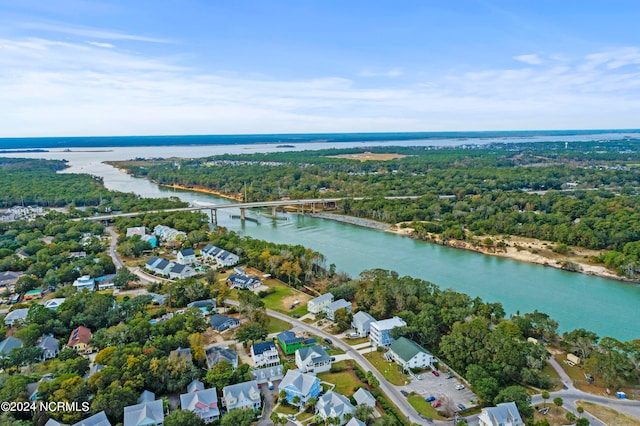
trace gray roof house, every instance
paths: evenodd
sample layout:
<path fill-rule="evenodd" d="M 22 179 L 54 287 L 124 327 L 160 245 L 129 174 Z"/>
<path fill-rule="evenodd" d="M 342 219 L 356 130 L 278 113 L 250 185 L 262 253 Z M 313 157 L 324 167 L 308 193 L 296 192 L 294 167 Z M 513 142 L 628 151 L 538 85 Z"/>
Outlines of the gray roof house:
<path fill-rule="evenodd" d="M 181 250 L 177 253 L 176 260 L 177 263 L 185 265 L 194 264 L 196 263 L 196 257 L 195 253 L 193 249 L 189 248 L 190 249 L 185 249 Z"/>
<path fill-rule="evenodd" d="M 509 402 L 505 403 L 501 403 L 494 407 L 483 408 L 478 417 L 479 423 L 480 426 L 524 426 L 525 424 L 522 419 L 515 403 L 516 402 Z"/>
<path fill-rule="evenodd" d="M 169 277 L 172 279 L 182 279 L 190 277 L 196 274 L 195 270 L 190 266 L 171 262 L 171 266 L 169 270 Z"/>
<path fill-rule="evenodd" d="M 338 393 L 331 391 L 329 391 L 318 398 L 318 401 L 316 405 L 316 414 L 325 420 L 329 417 L 338 417 L 340 420 L 339 426 L 346 423 L 345 414 L 354 414 L 355 408 L 346 397 Z"/>
<path fill-rule="evenodd" d="M 340 309 L 346 309 L 347 313 L 351 313 L 351 303 L 344 299 L 340 299 L 333 302 L 326 306 L 322 311 L 326 313 L 328 320 L 335 321 L 335 313 Z"/>
<path fill-rule="evenodd" d="M 323 309 L 334 301 L 334 296 L 330 293 L 326 293 L 309 301 L 307 305 L 308 312 L 315 314 L 321 313 Z"/>
<path fill-rule="evenodd" d="M 206 423 L 209 423 L 214 420 L 219 419 L 220 415 L 220 411 L 218 405 L 216 390 L 215 388 L 205 389 L 203 383 L 195 380 L 187 387 L 188 393 L 180 395 L 180 402 L 182 410 L 192 411 Z"/>
<path fill-rule="evenodd" d="M 239 319 L 232 317 L 224 316 L 226 315 L 214 314 L 209 320 L 211 328 L 219 332 L 232 328 L 239 327 L 240 323 Z"/>
<path fill-rule="evenodd" d="M 358 405 L 364 404 L 371 407 L 375 407 L 376 403 L 376 400 L 370 392 L 363 388 L 359 388 L 354 394 L 353 397 L 356 401 Z"/>
<path fill-rule="evenodd" d="M 317 345 L 302 347 L 296 350 L 295 355 L 295 362 L 299 370 L 305 373 L 317 373 L 329 371 L 331 367 L 331 358 L 321 346 Z"/>
<path fill-rule="evenodd" d="M 237 352 L 232 349 L 213 346 L 205 350 L 206 361 L 208 369 L 210 369 L 221 360 L 224 360 L 228 362 L 232 365 L 233 369 L 236 369 L 238 365 L 238 356 Z"/>
<path fill-rule="evenodd" d="M 108 419 L 104 411 L 98 413 L 79 422 L 73 424 L 72 426 L 112 426 Z"/>
<path fill-rule="evenodd" d="M 367 426 L 366 423 L 363 422 L 355 417 L 352 417 L 346 424 L 346 426 Z"/>
<path fill-rule="evenodd" d="M 9 337 L 0 342 L 0 357 L 4 357 L 8 356 L 12 349 L 22 347 L 23 345 L 22 341 L 19 338 Z"/>
<path fill-rule="evenodd" d="M 261 280 L 257 277 L 250 277 L 245 275 L 235 274 L 231 274 L 227 279 L 227 283 L 231 288 L 248 289 L 254 289 L 261 286 L 262 284 Z"/>
<path fill-rule="evenodd" d="M 145 389 L 137 400 L 138 405 L 139 404 L 154 401 L 155 399 L 155 393 L 151 391 L 146 390 Z"/>
<path fill-rule="evenodd" d="M 51 359 L 57 357 L 60 351 L 59 348 L 59 340 L 51 336 L 43 336 L 41 340 L 35 345 L 43 350 L 43 355 L 41 359 L 42 362 L 47 359 Z"/>
<path fill-rule="evenodd" d="M 261 406 L 261 399 L 260 392 L 257 381 L 254 380 L 224 387 L 223 390 L 223 403 L 227 408 L 227 410 L 251 408 L 255 411 L 259 410 Z"/>
<path fill-rule="evenodd" d="M 64 424 L 59 422 L 52 418 L 49 418 L 45 424 L 43 425 L 46 426 L 67 426 Z"/>
<path fill-rule="evenodd" d="M 376 319 L 366 312 L 362 311 L 358 311 L 357 313 L 353 315 L 352 322 L 352 326 L 355 330 L 359 337 L 364 337 L 368 336 L 370 329 L 370 324 L 376 321 Z"/>
<path fill-rule="evenodd" d="M 23 321 L 27 318 L 28 308 L 22 308 L 20 309 L 16 309 L 10 312 L 5 316 L 4 321 L 7 326 L 11 327 L 17 322 Z"/>
<path fill-rule="evenodd" d="M 124 407 L 124 426 L 142 426 L 161 425 L 164 421 L 164 413 L 162 400 L 155 400 L 153 401 L 145 402 L 130 406 Z"/>
<path fill-rule="evenodd" d="M 56 310 L 66 299 L 64 298 L 54 298 L 41 302 L 41 304 L 47 308 L 52 310 Z"/>
<path fill-rule="evenodd" d="M 0 286 L 4 286 L 15 285 L 17 282 L 22 273 L 18 273 L 13 271 L 3 271 L 5 272 L 0 272 Z"/>
<path fill-rule="evenodd" d="M 267 383 L 268 381 L 272 381 L 281 380 L 283 377 L 283 365 L 276 365 L 278 366 L 269 367 L 258 369 L 252 369 L 251 374 L 255 379 L 259 383 Z"/>

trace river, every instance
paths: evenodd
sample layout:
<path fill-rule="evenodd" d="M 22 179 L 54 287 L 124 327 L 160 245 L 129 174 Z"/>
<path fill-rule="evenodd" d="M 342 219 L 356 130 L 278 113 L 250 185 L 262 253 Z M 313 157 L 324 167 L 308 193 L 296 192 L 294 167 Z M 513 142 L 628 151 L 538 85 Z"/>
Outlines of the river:
<path fill-rule="evenodd" d="M 338 269 L 356 277 L 364 269 L 381 268 L 394 270 L 401 274 L 429 280 L 441 286 L 482 298 L 487 301 L 502 303 L 507 313 L 530 312 L 536 309 L 547 313 L 559 321 L 560 332 L 584 327 L 602 336 L 610 336 L 625 341 L 640 337 L 640 327 L 637 322 L 640 299 L 640 285 L 626 283 L 465 251 L 414 240 L 406 237 L 333 221 L 289 214 L 280 216 L 285 220 L 275 220 L 250 212 L 260 223 L 249 222 L 243 223 L 229 216 L 238 213 L 225 210 L 218 213 L 219 224 L 247 236 L 282 243 L 301 244 L 325 254 L 328 264 L 334 263 Z M 71 167 L 65 172 L 76 173 L 88 173 L 102 177 L 107 188 L 125 192 L 134 192 L 145 197 L 176 196 L 187 202 L 195 201 L 222 202 L 220 198 L 200 193 L 164 188 L 142 179 L 133 178 L 103 163 L 107 160 L 120 160 L 138 157 L 196 157 L 228 152 L 263 152 L 281 150 L 273 145 L 249 145 L 241 146 L 173 147 L 117 147 L 102 152 L 53 150 L 45 153 L 11 154 L 12 157 L 67 159 Z M 293 149 L 311 149 L 328 148 L 327 143 L 302 145 Z M 362 145 L 340 143 L 340 147 Z"/>

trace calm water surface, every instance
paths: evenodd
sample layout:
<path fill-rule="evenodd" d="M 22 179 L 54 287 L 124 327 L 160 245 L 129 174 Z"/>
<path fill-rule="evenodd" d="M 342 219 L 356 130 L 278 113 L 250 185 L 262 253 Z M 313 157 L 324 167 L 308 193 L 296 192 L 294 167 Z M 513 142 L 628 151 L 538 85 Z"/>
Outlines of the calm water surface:
<path fill-rule="evenodd" d="M 284 214 L 287 220 L 274 220 L 251 213 L 261 223 L 241 222 L 229 216 L 238 213 L 224 210 L 218 213 L 219 224 L 251 237 L 282 243 L 301 244 L 325 254 L 328 264 L 335 263 L 338 269 L 356 277 L 364 269 L 382 268 L 431 281 L 445 288 L 449 288 L 491 301 L 501 302 L 508 313 L 529 312 L 535 309 L 546 312 L 559 321 L 561 331 L 583 328 L 593 330 L 601 336 L 611 336 L 625 341 L 640 337 L 639 315 L 640 297 L 640 285 L 630 284 L 469 252 L 417 241 L 404 237 L 332 221 Z M 185 201 L 222 202 L 219 198 L 189 191 L 179 191 L 160 187 L 146 180 L 133 178 L 101 162 L 108 160 L 120 160 L 138 157 L 196 157 L 228 152 L 266 152 L 280 150 L 273 145 L 252 145 L 248 146 L 169 147 L 115 148 L 107 152 L 64 152 L 60 150 L 46 153 L 16 154 L 10 156 L 61 159 L 69 159 L 71 167 L 66 171 L 73 173 L 88 173 L 103 177 L 106 187 L 119 191 L 134 192 L 145 197 L 177 196 Z M 296 145 L 295 150 L 327 148 L 327 143 Z M 340 143 L 340 147 L 362 145 Z"/>

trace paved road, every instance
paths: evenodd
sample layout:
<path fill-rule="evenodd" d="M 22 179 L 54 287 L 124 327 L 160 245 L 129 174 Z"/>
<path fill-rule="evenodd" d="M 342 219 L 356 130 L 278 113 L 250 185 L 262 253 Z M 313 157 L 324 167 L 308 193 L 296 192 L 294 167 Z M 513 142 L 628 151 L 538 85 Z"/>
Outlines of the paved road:
<path fill-rule="evenodd" d="M 111 239 L 110 241 L 109 254 L 113 261 L 117 269 L 121 269 L 124 265 L 124 264 L 117 253 L 116 247 L 117 245 L 118 234 L 113 227 L 108 227 L 107 230 L 109 232 Z"/>

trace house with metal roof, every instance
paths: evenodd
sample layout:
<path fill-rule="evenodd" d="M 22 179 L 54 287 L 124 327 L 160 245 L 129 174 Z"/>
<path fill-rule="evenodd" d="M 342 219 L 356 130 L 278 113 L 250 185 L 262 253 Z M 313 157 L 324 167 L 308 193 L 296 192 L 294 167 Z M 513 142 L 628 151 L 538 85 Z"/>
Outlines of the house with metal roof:
<path fill-rule="evenodd" d="M 193 276 L 197 273 L 191 266 L 170 262 L 171 266 L 169 270 L 169 279 L 184 279 Z"/>
<path fill-rule="evenodd" d="M 279 364 L 275 366 L 257 369 L 252 369 L 251 374 L 255 379 L 259 383 L 266 383 L 272 381 L 280 380 L 284 377 L 283 370 L 283 366 Z"/>
<path fill-rule="evenodd" d="M 329 371 L 332 363 L 331 358 L 321 346 L 317 345 L 302 347 L 296 350 L 295 355 L 295 362 L 299 370 L 306 373 L 319 373 Z"/>
<path fill-rule="evenodd" d="M 10 312 L 5 316 L 4 321 L 8 327 L 12 327 L 17 324 L 26 320 L 28 312 L 28 308 L 19 308 L 21 309 L 16 309 Z"/>
<path fill-rule="evenodd" d="M 384 355 L 388 360 L 392 360 L 402 366 L 405 371 L 413 368 L 425 368 L 433 365 L 437 360 L 432 354 L 413 341 L 404 337 L 400 337 L 400 338 L 391 343 L 388 352 Z"/>
<path fill-rule="evenodd" d="M 210 325 L 213 330 L 220 332 L 222 332 L 228 329 L 235 328 L 240 326 L 240 320 L 236 318 L 223 315 L 219 314 L 216 314 L 211 316 L 209 320 Z"/>
<path fill-rule="evenodd" d="M 523 426 L 525 425 L 517 408 L 515 402 L 499 403 L 496 407 L 484 407 L 478 417 L 479 423 L 480 426 Z"/>
<path fill-rule="evenodd" d="M 201 256 L 203 261 L 209 261 L 214 262 L 220 267 L 226 267 L 236 265 L 240 260 L 238 256 L 232 253 L 209 244 L 205 248 L 201 250 Z"/>
<path fill-rule="evenodd" d="M 376 404 L 376 400 L 370 392 L 363 388 L 359 388 L 354 394 L 353 397 L 356 401 L 357 405 L 363 404 L 374 408 Z"/>
<path fill-rule="evenodd" d="M 128 406 L 124 408 L 124 426 L 139 426 L 162 425 L 164 421 L 164 413 L 162 400 L 154 400 L 137 404 L 132 406 Z"/>
<path fill-rule="evenodd" d="M 104 411 L 100 411 L 100 412 L 85 419 L 73 424 L 72 426 L 112 426 L 108 419 Z M 48 422 L 44 425 L 46 426 L 49 424 Z"/>
<path fill-rule="evenodd" d="M 395 317 L 370 323 L 370 341 L 374 347 L 378 346 L 387 347 L 395 340 L 390 335 L 391 330 L 396 327 L 405 327 L 407 326 L 406 322 L 399 317 Z"/>
<path fill-rule="evenodd" d="M 246 289 L 251 290 L 261 286 L 262 284 L 261 280 L 257 277 L 250 277 L 245 275 L 235 274 L 231 274 L 227 279 L 227 283 L 231 288 Z"/>
<path fill-rule="evenodd" d="M 79 326 L 71 332 L 68 342 L 66 346 L 74 349 L 80 352 L 84 352 L 90 349 L 89 342 L 91 340 L 92 336 L 91 330 L 88 328 L 83 326 Z"/>
<path fill-rule="evenodd" d="M 43 362 L 47 359 L 51 359 L 57 357 L 60 351 L 59 348 L 59 343 L 58 339 L 57 339 L 52 336 L 43 336 L 40 341 L 36 345 L 36 347 L 41 348 L 43 352 L 42 359 L 41 357 L 41 362 Z"/>
<path fill-rule="evenodd" d="M 285 376 L 278 386 L 279 393 L 285 390 L 287 402 L 291 404 L 301 406 L 307 404 L 310 398 L 317 398 L 321 391 L 320 379 L 313 375 L 294 370 L 288 370 Z M 294 403 L 293 399 L 297 397 L 299 399 L 298 403 Z"/>
<path fill-rule="evenodd" d="M 334 300 L 334 296 L 330 293 L 326 293 L 307 302 L 307 309 L 309 313 L 317 314 L 323 311 L 324 308 L 331 304 Z"/>
<path fill-rule="evenodd" d="M 345 309 L 347 313 L 351 313 L 351 303 L 344 299 L 340 299 L 333 302 L 326 306 L 323 310 L 326 314 L 328 320 L 335 321 L 335 312 L 341 309 Z"/>
<path fill-rule="evenodd" d="M 199 417 L 207 424 L 220 418 L 220 412 L 217 397 L 216 388 L 205 389 L 203 384 L 199 381 L 195 380 L 188 385 L 186 394 L 181 394 L 180 397 L 181 409 L 194 412 Z"/>
<path fill-rule="evenodd" d="M 339 418 L 340 421 L 337 426 L 345 424 L 347 421 L 344 416 L 351 417 L 355 411 L 355 407 L 350 402 L 348 398 L 334 391 L 329 391 L 319 397 L 316 406 L 316 414 L 325 420 L 330 417 L 333 418 Z"/>
<path fill-rule="evenodd" d="M 52 310 L 56 310 L 66 299 L 67 298 L 55 298 L 44 301 L 40 303 L 47 308 Z"/>
<path fill-rule="evenodd" d="M 95 280 L 88 275 L 83 275 L 77 279 L 73 282 L 73 286 L 79 291 L 86 290 L 90 291 L 94 291 L 95 289 Z"/>
<path fill-rule="evenodd" d="M 363 422 L 355 417 L 352 417 L 346 424 L 345 426 L 367 426 L 366 423 Z"/>
<path fill-rule="evenodd" d="M 20 339 L 12 337 L 8 337 L 0 342 L 0 358 L 8 357 L 12 349 L 16 348 L 20 348 L 24 345 Z"/>
<path fill-rule="evenodd" d="M 255 343 L 251 346 L 250 351 L 251 355 L 256 367 L 269 367 L 274 366 L 280 364 L 280 360 L 278 352 L 276 347 L 273 341 L 267 341 Z"/>
<path fill-rule="evenodd" d="M 316 339 L 312 338 L 299 337 L 293 332 L 288 330 L 277 334 L 276 338 L 279 345 L 284 353 L 288 355 L 294 354 L 296 350 L 302 347 L 312 345 L 316 343 Z"/>
<path fill-rule="evenodd" d="M 194 250 L 190 248 L 186 249 L 184 249 L 179 251 L 177 254 L 176 258 L 176 262 L 183 265 L 191 265 L 196 263 L 196 256 Z"/>
<path fill-rule="evenodd" d="M 223 360 L 227 361 L 231 365 L 234 370 L 238 367 L 238 356 L 237 352 L 231 349 L 213 346 L 205 350 L 205 354 L 208 370 L 214 367 L 219 361 Z"/>
<path fill-rule="evenodd" d="M 370 324 L 376 321 L 376 319 L 366 312 L 362 311 L 358 311 L 357 313 L 353 315 L 352 322 L 352 326 L 355 330 L 359 337 L 365 337 L 369 335 L 370 329 Z"/>
<path fill-rule="evenodd" d="M 258 383 L 254 380 L 224 387 L 222 401 L 227 410 L 251 408 L 255 411 L 259 410 L 261 406 L 261 398 Z"/>

